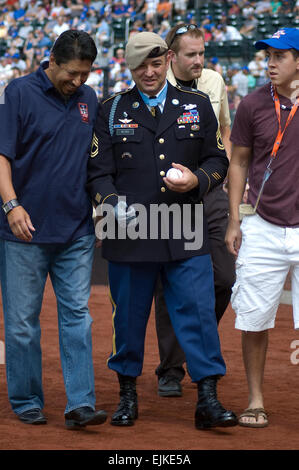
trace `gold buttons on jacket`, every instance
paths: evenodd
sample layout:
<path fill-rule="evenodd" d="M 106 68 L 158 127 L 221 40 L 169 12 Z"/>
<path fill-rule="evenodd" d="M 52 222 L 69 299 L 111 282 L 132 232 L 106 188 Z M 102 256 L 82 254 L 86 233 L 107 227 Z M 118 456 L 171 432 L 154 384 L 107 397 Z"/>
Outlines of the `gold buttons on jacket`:
<path fill-rule="evenodd" d="M 165 176 L 165 172 L 164 171 L 160 171 L 160 176 L 163 176 L 161 177 Z"/>
<path fill-rule="evenodd" d="M 165 159 L 165 155 L 163 154 L 162 154 L 159 156 L 160 160 L 164 160 Z"/>
<path fill-rule="evenodd" d="M 166 190 L 166 188 L 165 187 L 161 187 L 161 192 L 165 192 Z"/>
<path fill-rule="evenodd" d="M 194 137 L 194 134 L 192 133 L 190 133 L 190 137 Z"/>
<path fill-rule="evenodd" d="M 164 138 L 160 138 L 159 141 L 160 144 L 163 144 L 165 142 Z"/>

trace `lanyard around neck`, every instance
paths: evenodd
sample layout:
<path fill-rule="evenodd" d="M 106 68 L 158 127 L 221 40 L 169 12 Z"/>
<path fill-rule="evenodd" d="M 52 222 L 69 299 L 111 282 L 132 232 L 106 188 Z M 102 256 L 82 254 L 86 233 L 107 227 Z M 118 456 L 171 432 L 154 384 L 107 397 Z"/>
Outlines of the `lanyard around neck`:
<path fill-rule="evenodd" d="M 280 101 L 277 92 L 275 87 L 274 92 L 274 101 L 276 114 L 278 122 L 279 128 L 277 135 L 274 142 L 273 148 L 271 154 L 271 159 L 276 157 L 279 148 L 286 129 L 292 120 L 297 110 L 299 104 L 297 99 L 295 103 L 294 103 L 292 107 L 288 116 L 288 118 L 283 130 L 282 131 L 281 124 L 281 110 Z"/>
<path fill-rule="evenodd" d="M 282 131 L 281 124 L 281 110 L 280 101 L 275 87 L 273 95 L 275 108 L 279 129 L 276 137 L 274 143 L 270 157 L 270 160 L 265 171 L 260 189 L 258 195 L 255 206 L 252 213 L 255 213 L 259 203 L 262 194 L 264 189 L 264 185 L 271 175 L 272 173 L 271 164 L 276 156 L 278 151 L 285 132 L 287 128 L 292 120 L 298 108 L 299 104 L 298 99 L 296 101 L 293 105 L 288 116 L 288 118 L 283 130 Z"/>

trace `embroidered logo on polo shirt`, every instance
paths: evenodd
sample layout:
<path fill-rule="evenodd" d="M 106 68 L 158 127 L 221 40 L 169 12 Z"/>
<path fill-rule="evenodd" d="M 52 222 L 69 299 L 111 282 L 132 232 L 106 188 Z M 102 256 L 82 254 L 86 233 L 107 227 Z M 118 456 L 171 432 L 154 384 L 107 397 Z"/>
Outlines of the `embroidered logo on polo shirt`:
<path fill-rule="evenodd" d="M 78 103 L 79 110 L 81 115 L 81 118 L 83 122 L 88 122 L 88 105 L 84 103 Z"/>

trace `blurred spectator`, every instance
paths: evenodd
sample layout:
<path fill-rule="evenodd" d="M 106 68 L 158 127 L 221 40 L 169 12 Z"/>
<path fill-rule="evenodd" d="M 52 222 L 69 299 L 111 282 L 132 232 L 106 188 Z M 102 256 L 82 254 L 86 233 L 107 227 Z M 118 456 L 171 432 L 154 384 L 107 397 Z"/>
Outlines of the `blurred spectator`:
<path fill-rule="evenodd" d="M 144 21 L 145 19 L 147 8 L 147 2 L 144 0 L 136 0 L 135 3 L 135 20 L 139 20 Z"/>
<path fill-rule="evenodd" d="M 97 13 L 94 7 L 95 6 L 90 6 L 88 12 L 87 11 L 88 21 L 91 26 L 92 34 L 94 35 L 96 32 L 99 24 L 100 18 Z"/>
<path fill-rule="evenodd" d="M 125 61 L 124 61 L 119 64 L 119 70 L 117 70 L 114 76 L 114 80 L 115 82 L 120 81 L 130 82 L 132 80 L 132 76 L 130 70 L 128 69 L 126 64 Z"/>
<path fill-rule="evenodd" d="M 63 0 L 55 0 L 51 2 L 52 7 L 51 9 L 50 16 L 55 19 L 64 14 Z"/>
<path fill-rule="evenodd" d="M 125 5 L 124 2 L 116 0 L 112 8 L 112 18 L 130 17 L 129 9 L 129 5 Z"/>
<path fill-rule="evenodd" d="M 125 53 L 125 49 L 122 47 L 116 48 L 115 55 L 112 60 L 116 63 L 120 63 L 124 61 Z"/>
<path fill-rule="evenodd" d="M 153 20 L 148 20 L 150 21 L 146 21 L 144 30 L 148 32 L 156 32 L 154 26 Z"/>
<path fill-rule="evenodd" d="M 235 0 L 231 3 L 231 4 L 228 10 L 228 14 L 229 16 L 234 15 L 239 15 L 241 13 L 241 9 L 237 1 Z"/>
<path fill-rule="evenodd" d="M 213 39 L 212 28 L 215 26 L 212 24 L 208 23 L 203 26 L 204 37 L 204 41 L 207 42 L 211 41 Z"/>
<path fill-rule="evenodd" d="M 214 27 L 212 32 L 213 36 L 213 40 L 217 42 L 221 42 L 225 40 L 225 35 L 223 30 L 222 25 L 217 25 L 217 27 Z"/>
<path fill-rule="evenodd" d="M 267 71 L 267 63 L 265 58 L 265 54 L 264 50 L 262 50 L 255 53 L 254 59 L 249 62 L 248 67 L 253 77 L 255 77 L 256 81 L 256 86 L 261 86 L 265 84 L 268 80 Z"/>
<path fill-rule="evenodd" d="M 11 75 L 9 80 L 8 83 L 14 79 L 17 78 L 21 77 L 24 73 L 24 71 L 23 71 L 18 67 L 16 67 L 12 66 L 11 69 Z"/>
<path fill-rule="evenodd" d="M 293 4 L 293 0 L 281 0 L 282 4 L 282 9 L 281 11 L 285 14 L 290 13 L 292 10 Z"/>
<path fill-rule="evenodd" d="M 254 35 L 256 32 L 258 24 L 258 20 L 255 16 L 254 14 L 249 14 L 245 20 L 241 28 L 240 29 L 240 34 L 247 37 L 250 36 L 250 37 Z"/>
<path fill-rule="evenodd" d="M 5 24 L 1 19 L 2 14 L 0 17 L 0 39 L 6 39 L 7 37 L 8 32 L 8 28 Z"/>
<path fill-rule="evenodd" d="M 26 62 L 21 58 L 20 53 L 17 52 L 12 55 L 12 61 L 11 68 L 17 68 L 23 72 L 25 72 L 27 68 Z"/>
<path fill-rule="evenodd" d="M 157 32 L 165 41 L 165 39 L 168 33 L 171 28 L 169 21 L 165 20 L 163 21 L 162 21 L 161 25 Z"/>
<path fill-rule="evenodd" d="M 188 0 L 173 0 L 173 5 L 176 16 L 177 15 L 183 16 L 186 13 Z"/>
<path fill-rule="evenodd" d="M 0 78 L 1 84 L 0 89 L 2 92 L 3 87 L 7 84 L 9 79 L 11 78 L 12 74 L 11 58 L 9 54 L 7 52 L 5 55 L 0 58 Z"/>
<path fill-rule="evenodd" d="M 273 14 L 277 14 L 277 13 L 281 12 L 282 8 L 282 2 L 279 0 L 272 0 L 270 3 L 272 11 Z"/>
<path fill-rule="evenodd" d="M 223 36 L 223 40 L 226 41 L 238 40 L 242 40 L 242 36 L 235 26 L 224 24 L 222 26 Z"/>
<path fill-rule="evenodd" d="M 255 9 L 255 13 L 256 15 L 263 14 L 267 14 L 267 13 L 271 14 L 272 12 L 271 4 L 270 1 L 262 0 L 264 1 L 261 1 L 257 2 Z"/>
<path fill-rule="evenodd" d="M 221 75 L 223 74 L 223 70 L 219 62 L 219 61 L 218 57 L 213 57 L 208 60 L 206 67 L 217 72 Z"/>
<path fill-rule="evenodd" d="M 240 104 L 242 97 L 240 95 L 236 94 L 234 94 L 231 108 L 230 115 L 232 124 L 230 125 L 233 125 L 234 120 L 237 109 L 239 104 Z"/>
<path fill-rule="evenodd" d="M 17 21 L 19 21 L 24 18 L 25 14 L 26 14 L 26 10 L 19 5 L 21 4 L 17 1 L 15 1 L 13 7 L 14 7 L 13 18 Z"/>
<path fill-rule="evenodd" d="M 113 93 L 117 93 L 125 90 L 128 89 L 128 85 L 127 82 L 123 81 L 120 81 L 116 82 L 113 88 Z"/>
<path fill-rule="evenodd" d="M 246 18 L 251 15 L 254 14 L 255 10 L 254 6 L 251 3 L 247 2 L 249 3 L 245 3 L 244 7 L 242 9 L 242 15 L 245 19 Z"/>
<path fill-rule="evenodd" d="M 98 97 L 100 97 L 101 85 L 102 85 L 103 75 L 102 71 L 95 65 L 93 65 L 92 69 L 86 82 L 85 83 L 93 88 L 96 92 Z"/>
<path fill-rule="evenodd" d="M 160 22 L 164 20 L 170 20 L 172 15 L 172 6 L 173 8 L 172 2 L 171 2 L 168 0 L 159 0 L 159 2 L 157 6 L 157 12 L 158 22 Z"/>
<path fill-rule="evenodd" d="M 104 42 L 109 40 L 110 36 L 110 29 L 107 21 L 106 20 L 104 15 L 102 15 L 101 17 L 100 15 L 99 21 L 97 25 L 96 36 L 97 44 L 98 44 L 102 45 Z"/>
<path fill-rule="evenodd" d="M 50 47 L 51 47 L 53 42 L 45 32 L 40 28 L 39 27 L 36 31 L 37 35 L 37 48 Z"/>
<path fill-rule="evenodd" d="M 31 23 L 30 18 L 26 17 L 24 17 L 24 21 L 23 25 L 19 28 L 18 35 L 20 37 L 23 39 L 26 39 L 28 35 L 32 30 L 33 32 L 33 27 Z"/>
<path fill-rule="evenodd" d="M 248 93 L 250 93 L 255 89 L 256 85 L 256 79 L 251 73 L 248 67 L 246 65 L 245 70 L 248 72 L 244 75 L 247 75 L 248 85 Z"/>
<path fill-rule="evenodd" d="M 70 27 L 70 26 L 67 21 L 65 16 L 62 15 L 57 17 L 56 23 L 53 28 L 53 32 L 55 35 L 57 37 L 65 31 L 69 29 Z"/>
<path fill-rule="evenodd" d="M 88 13 L 87 11 L 83 11 L 80 16 L 81 17 L 75 17 L 72 23 L 72 28 L 79 30 L 84 31 L 89 34 L 93 33 L 92 32 L 92 26 L 90 22 L 89 21 Z"/>
<path fill-rule="evenodd" d="M 249 93 L 254 90 L 254 89 L 256 85 L 256 80 L 251 73 L 248 67 L 249 66 L 244 66 L 242 70 L 243 70 L 244 75 L 247 77 L 248 85 L 248 93 Z"/>
<path fill-rule="evenodd" d="M 156 13 L 159 0 L 145 0 L 145 9 L 146 21 L 151 20 L 153 19 Z"/>
<path fill-rule="evenodd" d="M 130 29 L 129 37 L 134 34 L 135 34 L 144 30 L 143 25 L 143 21 L 141 20 L 136 20 L 133 24 L 131 28 Z M 153 31 L 151 29 L 147 29 L 147 26 L 145 29 L 149 31 Z M 151 28 L 153 28 L 153 25 L 150 25 Z M 148 25 L 150 22 L 147 23 L 147 24 Z"/>
<path fill-rule="evenodd" d="M 37 9 L 35 15 L 36 19 L 40 21 L 39 22 L 43 23 L 48 17 L 48 13 L 46 8 L 44 4 L 41 2 L 37 2 L 36 5 Z"/>
<path fill-rule="evenodd" d="M 232 87 L 234 88 L 234 92 L 243 98 L 244 97 L 248 94 L 248 85 L 247 72 L 248 68 L 247 67 L 243 67 L 240 69 L 236 67 L 233 69 L 237 72 L 233 75 L 232 80 Z"/>

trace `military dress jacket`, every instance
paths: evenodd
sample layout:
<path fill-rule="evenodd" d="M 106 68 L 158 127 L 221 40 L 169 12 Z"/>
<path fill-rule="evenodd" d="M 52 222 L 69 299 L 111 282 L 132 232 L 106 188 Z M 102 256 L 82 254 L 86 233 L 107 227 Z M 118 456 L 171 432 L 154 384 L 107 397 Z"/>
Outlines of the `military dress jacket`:
<path fill-rule="evenodd" d="M 125 197 L 128 206 L 140 204 L 147 209 L 148 225 L 157 223 L 151 212 L 152 207 L 176 208 L 175 216 L 170 210 L 169 217 L 164 214 L 159 221 L 158 231 L 144 230 L 146 224 L 134 226 L 136 230 L 140 229 L 139 237 L 117 236 L 103 239 L 102 250 L 103 257 L 114 262 L 165 262 L 189 258 L 209 252 L 206 218 L 202 218 L 199 227 L 198 220 L 199 211 L 203 196 L 224 180 L 227 172 L 228 162 L 214 113 L 208 96 L 201 92 L 174 86 L 168 83 L 167 95 L 162 114 L 158 122 L 145 104 L 136 86 L 132 89 L 113 96 L 103 101 L 99 107 L 91 153 L 88 163 L 88 180 L 87 187 L 95 205 L 101 207 L 108 204 L 115 207 L 120 197 Z M 172 167 L 172 162 L 186 166 L 198 177 L 199 186 L 185 194 L 169 190 L 163 180 L 168 169 Z M 202 245 L 194 244 L 190 250 L 191 234 L 195 231 L 202 231 Z"/>

